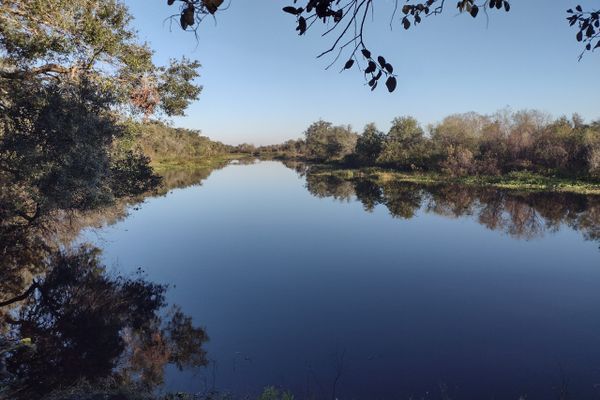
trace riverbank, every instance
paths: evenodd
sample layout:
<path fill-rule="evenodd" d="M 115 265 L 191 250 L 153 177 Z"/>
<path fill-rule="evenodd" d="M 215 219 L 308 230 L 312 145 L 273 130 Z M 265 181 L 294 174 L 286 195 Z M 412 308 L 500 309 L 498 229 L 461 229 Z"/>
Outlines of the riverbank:
<path fill-rule="evenodd" d="M 154 160 L 150 164 L 156 173 L 160 174 L 166 172 L 176 170 L 205 169 L 203 168 L 216 168 L 235 160 L 246 160 L 253 157 L 251 155 L 242 153 L 227 153 L 208 157 L 190 158 L 169 158 Z"/>
<path fill-rule="evenodd" d="M 337 176 L 345 179 L 366 178 L 382 183 L 393 181 L 423 184 L 454 184 L 470 186 L 487 187 L 510 190 L 523 191 L 556 192 L 564 192 L 591 195 L 600 195 L 600 182 L 593 182 L 581 180 L 546 176 L 525 172 L 513 172 L 505 175 L 495 176 L 485 176 L 481 175 L 460 177 L 454 177 L 438 173 L 410 172 L 403 172 L 378 168 L 342 168 L 335 166 L 320 164 L 315 164 L 311 174 Z"/>

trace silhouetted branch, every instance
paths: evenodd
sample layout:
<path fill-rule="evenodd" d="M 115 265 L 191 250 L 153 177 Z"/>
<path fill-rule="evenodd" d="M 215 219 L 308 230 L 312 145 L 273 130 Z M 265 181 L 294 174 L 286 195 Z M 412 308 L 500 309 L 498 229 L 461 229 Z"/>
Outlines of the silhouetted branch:
<path fill-rule="evenodd" d="M 594 51 L 595 49 L 600 47 L 600 10 L 590 11 L 584 11 L 580 5 L 576 5 L 575 9 L 568 9 L 567 12 L 569 15 L 567 19 L 571 27 L 577 24 L 577 29 L 576 40 L 584 45 L 584 50 L 580 53 L 579 60 L 581 60 L 586 51 Z"/>

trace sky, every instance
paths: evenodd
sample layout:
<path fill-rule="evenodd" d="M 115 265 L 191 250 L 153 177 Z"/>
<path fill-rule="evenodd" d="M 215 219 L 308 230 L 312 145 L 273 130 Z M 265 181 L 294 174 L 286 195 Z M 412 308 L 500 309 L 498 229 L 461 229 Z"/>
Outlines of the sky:
<path fill-rule="evenodd" d="M 393 0 L 377 0 L 375 10 L 366 27 L 366 44 L 375 55 L 384 55 L 398 73 L 398 88 L 391 95 L 383 86 L 372 93 L 357 68 L 340 73 L 344 59 L 332 69 L 324 70 L 333 58 L 315 58 L 319 53 L 331 46 L 335 36 L 320 37 L 326 26 L 317 23 L 305 36 L 297 36 L 294 17 L 281 11 L 282 7 L 293 4 L 293 0 L 231 0 L 228 9 L 217 12 L 215 20 L 207 19 L 198 29 L 198 39 L 191 33 L 181 31 L 175 20 L 172 26 L 164 19 L 178 10 L 177 6 L 168 6 L 166 0 L 125 0 L 135 18 L 132 24 L 155 51 L 155 62 L 165 65 L 170 58 L 188 57 L 202 62 L 201 76 L 197 81 L 204 87 L 200 99 L 191 105 L 186 116 L 172 119 L 173 125 L 200 130 L 206 136 L 230 144 L 246 142 L 262 145 L 300 137 L 309 124 L 321 118 L 336 124 L 349 124 L 359 132 L 368 122 L 375 122 L 381 130 L 386 130 L 395 116 L 412 115 L 425 126 L 439 121 L 449 114 L 473 111 L 486 114 L 508 107 L 512 109 L 538 109 L 556 116 L 578 113 L 588 120 L 600 119 L 599 91 L 600 51 L 588 54 L 578 61 L 582 46 L 575 41 L 576 30 L 568 27 L 565 10 L 578 4 L 590 8 L 599 6 L 595 0 L 511 0 L 511 12 L 491 10 L 488 20 L 482 12 L 475 20 L 466 14 L 458 14 L 453 2 L 448 2 L 444 15 L 427 18 L 419 25 L 405 32 L 398 20 L 389 28 Z"/>

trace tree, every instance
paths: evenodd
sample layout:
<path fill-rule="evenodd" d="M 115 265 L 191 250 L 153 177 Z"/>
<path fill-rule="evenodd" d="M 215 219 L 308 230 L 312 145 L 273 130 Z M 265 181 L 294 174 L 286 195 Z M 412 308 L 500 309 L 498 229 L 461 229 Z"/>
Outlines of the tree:
<path fill-rule="evenodd" d="M 305 132 L 306 154 L 308 158 L 319 161 L 325 161 L 340 160 L 346 156 L 352 154 L 356 145 L 357 139 L 357 135 L 353 132 L 349 126 L 334 126 L 329 122 L 320 120 L 310 125 Z"/>
<path fill-rule="evenodd" d="M 391 128 L 385 138 L 383 149 L 379 157 L 378 162 L 404 169 L 412 169 L 424 167 L 428 152 L 423 130 L 419 125 L 418 121 L 411 117 L 402 117 L 393 119 Z"/>
<path fill-rule="evenodd" d="M 294 0 L 293 5 L 283 6 L 283 11 L 296 17 L 296 30 L 299 35 L 304 35 L 320 20 L 327 26 L 321 36 L 334 35 L 332 46 L 319 54 L 318 58 L 331 54 L 335 55 L 330 67 L 340 60 L 344 63 L 342 69 L 347 70 L 355 67 L 364 74 L 365 80 L 373 91 L 383 77 L 387 90 L 393 92 L 397 86 L 397 76 L 391 63 L 382 55 L 375 54 L 366 43 L 366 29 L 370 14 L 374 12 L 375 0 Z M 445 0 L 393 0 L 388 7 L 389 23 L 391 27 L 397 17 L 404 29 L 410 29 L 422 23 L 426 18 L 441 14 L 448 7 Z M 600 46 L 600 10 L 585 10 L 578 4 L 574 9 L 567 10 L 567 22 L 576 28 L 576 40 L 584 45 L 580 60 L 586 51 L 593 51 Z M 179 18 L 182 29 L 186 30 L 190 27 L 196 34 L 196 29 L 206 16 L 215 14 L 224 0 L 178 0 L 181 6 L 178 13 L 173 16 Z M 460 0 L 455 4 L 460 13 L 467 13 L 474 18 L 482 14 L 499 10 L 506 12 L 511 11 L 511 2 L 507 0 Z M 169 5 L 173 5 L 176 0 L 167 0 Z"/>
<path fill-rule="evenodd" d="M 359 163 L 363 165 L 373 165 L 377 160 L 383 148 L 384 134 L 380 131 L 379 131 L 374 123 L 369 123 L 364 129 L 362 133 L 357 140 L 355 151 Z"/>
<path fill-rule="evenodd" d="M 199 64 L 191 60 L 172 61 L 169 67 L 154 66 L 151 59 L 152 51 L 144 44 L 138 43 L 134 30 L 129 26 L 130 16 L 126 7 L 118 0 L 71 0 L 27 1 L 7 0 L 0 4 L 0 151 L 0 180 L 2 187 L 21 188 L 13 197 L 14 204 L 9 207 L 15 216 L 30 222 L 57 209 L 87 209 L 110 203 L 116 197 L 139 194 L 157 185 L 158 180 L 148 167 L 148 159 L 137 152 L 114 152 L 113 143 L 127 132 L 126 120 L 140 115 L 147 117 L 157 112 L 167 115 L 181 115 L 189 103 L 198 97 L 201 88 L 193 83 Z"/>
<path fill-rule="evenodd" d="M 157 187 L 160 181 L 149 166 L 149 159 L 139 151 L 119 148 L 115 143 L 125 137 L 131 127 L 130 121 L 157 115 L 180 115 L 191 101 L 197 98 L 202 88 L 194 83 L 199 63 L 190 60 L 172 61 L 169 66 L 153 65 L 151 48 L 139 41 L 129 22 L 131 17 L 126 6 L 117 0 L 8 0 L 0 2 L 0 188 L 0 275 L 13 278 L 0 281 L 0 288 L 6 289 L 5 285 L 17 287 L 21 274 L 11 273 L 28 268 L 37 269 L 49 251 L 43 231 L 49 228 L 59 213 L 89 210 L 112 204 L 119 198 L 137 195 Z"/>

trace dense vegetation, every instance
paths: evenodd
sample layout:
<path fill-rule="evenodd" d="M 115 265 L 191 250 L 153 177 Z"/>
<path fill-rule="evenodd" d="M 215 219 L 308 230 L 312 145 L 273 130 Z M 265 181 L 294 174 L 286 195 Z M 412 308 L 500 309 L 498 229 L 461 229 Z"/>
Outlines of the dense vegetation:
<path fill-rule="evenodd" d="M 129 125 L 129 136 L 119 142 L 118 146 L 124 149 L 138 151 L 149 157 L 153 165 L 173 161 L 183 162 L 188 161 L 197 161 L 219 156 L 232 152 L 235 148 L 213 140 L 201 135 L 200 131 L 171 127 L 159 121 L 153 121 L 141 123 L 131 121 Z"/>
<path fill-rule="evenodd" d="M 439 123 L 430 126 L 425 131 L 413 117 L 401 117 L 394 119 L 388 132 L 382 132 L 373 124 L 368 124 L 360 134 L 352 132 L 351 127 L 336 127 L 324 121 L 315 122 L 304 133 L 304 139 L 288 141 L 281 145 L 265 146 L 259 149 L 264 154 L 289 158 L 297 158 L 323 163 L 336 163 L 351 167 L 382 167 L 402 171 L 421 172 L 434 172 L 456 177 L 473 175 L 497 176 L 509 173 L 526 171 L 546 176 L 559 176 L 591 180 L 600 180 L 600 122 L 584 123 L 580 117 L 552 119 L 546 114 L 536 111 L 526 111 L 512 112 L 505 111 L 490 115 L 482 115 L 475 113 L 460 114 L 449 116 Z"/>
<path fill-rule="evenodd" d="M 205 365 L 206 361 L 201 344 L 207 339 L 205 331 L 193 326 L 190 319 L 177 310 L 166 315 L 165 287 L 149 282 L 142 277 L 130 278 L 109 274 L 99 260 L 99 250 L 86 246 L 68 248 L 59 238 L 80 214 L 96 212 L 157 188 L 161 180 L 152 170 L 146 151 L 153 157 L 177 152 L 194 156 L 216 150 L 218 146 L 191 133 L 172 134 L 164 125 L 142 123 L 154 116 L 182 115 L 189 103 L 197 98 L 202 88 L 194 82 L 199 64 L 185 58 L 165 66 L 152 63 L 152 50 L 137 38 L 127 7 L 118 0 L 0 1 L 0 285 L 0 398 L 15 399 L 39 398 L 57 388 L 70 386 L 82 380 L 93 383 L 101 379 L 109 379 L 149 389 L 161 382 L 164 368 L 169 363 L 179 367 Z M 166 148 L 151 148 L 162 139 L 170 143 Z M 170 144 L 180 139 L 186 148 L 175 148 Z"/>
<path fill-rule="evenodd" d="M 199 97 L 198 62 L 190 59 L 173 60 L 167 65 L 154 65 L 151 49 L 137 38 L 127 7 L 119 0 L 3 0 L 0 5 L 0 223 L 0 398 L 21 399 L 36 398 L 86 382 L 94 389 L 108 381 L 137 395 L 150 397 L 154 388 L 162 382 L 165 365 L 171 364 L 179 368 L 203 366 L 207 362 L 202 345 L 208 340 L 206 333 L 176 308 L 166 313 L 165 287 L 148 281 L 142 276 L 126 277 L 110 274 L 100 261 L 98 250 L 87 246 L 68 248 L 59 240 L 65 225 L 74 226 L 73 218 L 98 211 L 159 188 L 160 182 L 151 165 L 176 160 L 197 160 L 235 151 L 256 151 L 249 144 L 233 148 L 201 136 L 195 131 L 172 128 L 160 122 L 150 122 L 155 117 L 182 115 L 190 102 Z M 305 139 L 261 150 L 322 162 L 334 162 L 357 166 L 381 166 L 413 171 L 438 171 L 457 176 L 472 174 L 492 175 L 523 170 L 596 179 L 600 177 L 600 123 L 585 124 L 578 119 L 550 121 L 539 113 L 526 112 L 496 116 L 462 115 L 450 117 L 430 129 L 428 136 L 413 118 L 398 118 L 386 135 L 370 124 L 360 136 L 346 126 L 337 127 L 320 120 L 307 130 Z M 209 5 L 223 2 L 203 0 L 202 4 L 210 11 Z M 203 169 L 193 179 L 207 175 Z M 189 0 L 183 12 L 189 16 Z"/>

